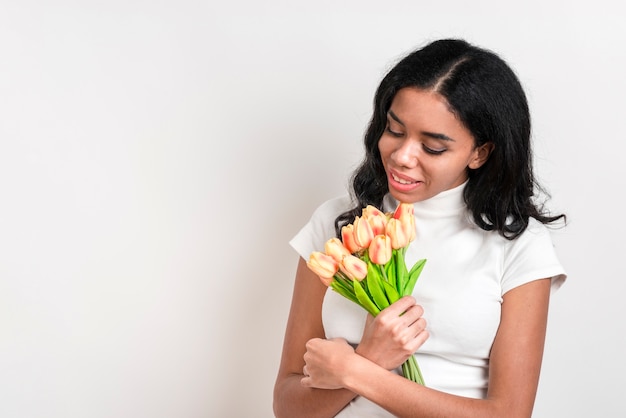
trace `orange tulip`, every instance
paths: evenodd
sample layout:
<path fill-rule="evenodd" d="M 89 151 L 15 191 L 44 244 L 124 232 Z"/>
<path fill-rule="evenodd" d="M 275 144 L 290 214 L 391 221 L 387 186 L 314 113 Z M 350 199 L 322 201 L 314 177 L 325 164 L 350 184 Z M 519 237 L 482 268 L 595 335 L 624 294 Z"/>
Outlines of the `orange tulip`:
<path fill-rule="evenodd" d="M 390 238 L 386 235 L 382 234 L 383 235 L 376 235 L 373 239 L 369 247 L 368 253 L 371 261 L 376 264 L 383 265 L 387 263 L 391 259 L 392 253 L 392 247 Z"/>
<path fill-rule="evenodd" d="M 333 277 L 339 269 L 339 263 L 330 256 L 321 252 L 313 252 L 310 256 L 309 261 L 307 261 L 307 265 L 309 269 L 319 276 L 322 282 L 327 286 L 329 286 L 333 279 Z"/>
<path fill-rule="evenodd" d="M 391 242 L 391 247 L 394 249 L 398 249 L 407 246 L 409 242 L 409 237 L 405 228 L 400 220 L 395 218 L 391 218 L 387 224 L 386 233 L 389 237 Z"/>
<path fill-rule="evenodd" d="M 349 279 L 361 281 L 367 276 L 367 265 L 364 261 L 357 257 L 353 255 L 348 256 L 344 257 L 340 265 L 341 270 Z"/>
<path fill-rule="evenodd" d="M 363 249 L 363 247 L 360 247 L 356 242 L 354 236 L 354 226 L 351 224 L 342 227 L 341 231 L 342 241 L 344 246 L 349 252 L 353 254 Z"/>
<path fill-rule="evenodd" d="M 350 252 L 343 244 L 338 238 L 334 237 L 330 239 L 325 243 L 325 253 L 333 258 L 336 262 L 340 263 L 344 256 L 352 254 Z"/>
<path fill-rule="evenodd" d="M 388 219 L 387 215 L 372 205 L 368 205 L 367 207 L 363 209 L 363 218 L 366 218 L 372 229 L 374 236 L 384 234 L 385 232 L 385 227 Z"/>
<path fill-rule="evenodd" d="M 354 226 L 354 238 L 357 245 L 362 248 L 367 248 L 373 239 L 374 235 L 372 228 L 365 218 L 357 216 L 353 224 Z"/>

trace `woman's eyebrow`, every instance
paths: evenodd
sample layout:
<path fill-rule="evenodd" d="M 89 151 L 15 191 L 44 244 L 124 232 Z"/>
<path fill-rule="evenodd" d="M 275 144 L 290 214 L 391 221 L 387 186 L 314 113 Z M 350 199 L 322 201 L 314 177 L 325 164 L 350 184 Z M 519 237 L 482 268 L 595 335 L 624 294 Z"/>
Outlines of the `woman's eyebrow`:
<path fill-rule="evenodd" d="M 390 109 L 388 112 L 388 115 L 393 119 L 400 124 L 400 125 L 405 126 L 405 125 L 395 113 Z"/>
<path fill-rule="evenodd" d="M 452 138 L 444 134 L 424 131 L 420 132 L 426 136 L 431 137 L 431 138 L 440 140 L 449 141 L 455 142 L 456 141 Z M 387 113 L 388 113 L 388 115 L 398 123 L 404 127 L 405 127 L 405 125 L 403 121 L 390 109 Z"/>
<path fill-rule="evenodd" d="M 425 130 L 422 134 L 431 138 L 441 140 L 455 142 L 455 141 L 453 138 L 449 137 L 446 135 L 439 133 L 425 132 Z"/>

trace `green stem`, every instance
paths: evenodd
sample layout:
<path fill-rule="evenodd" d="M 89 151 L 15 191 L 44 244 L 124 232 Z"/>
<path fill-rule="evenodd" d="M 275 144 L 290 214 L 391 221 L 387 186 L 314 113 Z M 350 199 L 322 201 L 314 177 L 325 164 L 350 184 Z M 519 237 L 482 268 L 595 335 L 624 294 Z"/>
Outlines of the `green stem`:
<path fill-rule="evenodd" d="M 388 282 L 389 280 L 389 279 L 386 272 L 384 265 L 377 265 L 379 270 L 380 270 L 382 276 L 384 280 Z"/>
<path fill-rule="evenodd" d="M 424 381 L 422 376 L 421 371 L 416 360 L 414 356 L 412 355 L 402 365 L 403 376 L 410 380 L 419 384 L 424 385 Z"/>

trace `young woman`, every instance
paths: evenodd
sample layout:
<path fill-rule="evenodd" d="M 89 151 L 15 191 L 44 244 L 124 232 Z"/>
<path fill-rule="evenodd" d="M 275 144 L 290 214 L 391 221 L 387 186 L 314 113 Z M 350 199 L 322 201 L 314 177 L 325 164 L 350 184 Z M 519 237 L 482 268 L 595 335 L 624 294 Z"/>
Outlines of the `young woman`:
<path fill-rule="evenodd" d="M 375 108 L 365 139 L 365 159 L 354 175 L 350 195 L 323 203 L 290 243 L 300 255 L 281 361 L 274 392 L 274 409 L 276 417 L 531 417 L 541 367 L 550 293 L 564 282 L 566 275 L 554 252 L 547 225 L 566 220 L 563 214 L 549 215 L 541 205 L 542 190 L 533 177 L 529 112 L 525 95 L 515 74 L 498 55 L 460 40 L 437 40 L 403 58 L 383 79 L 375 95 Z M 305 263 L 312 251 L 323 251 L 324 243 L 369 205 L 391 213 L 400 202 L 414 203 L 416 238 L 405 253 L 408 267 L 421 258 L 428 259 L 412 296 L 403 297 L 374 318 L 357 305 L 326 287 Z M 425 381 L 424 387 L 403 377 L 399 368 L 411 354 L 416 357 Z"/>

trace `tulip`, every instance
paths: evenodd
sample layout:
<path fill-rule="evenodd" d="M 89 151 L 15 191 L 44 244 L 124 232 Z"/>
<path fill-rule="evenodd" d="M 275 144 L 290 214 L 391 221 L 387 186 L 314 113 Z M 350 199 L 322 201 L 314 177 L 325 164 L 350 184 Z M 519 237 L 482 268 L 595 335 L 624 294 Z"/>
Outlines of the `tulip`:
<path fill-rule="evenodd" d="M 413 204 L 402 202 L 401 202 L 396 209 L 393 215 L 393 218 L 399 219 L 405 216 L 414 216 L 414 208 Z"/>
<path fill-rule="evenodd" d="M 372 228 L 365 218 L 357 216 L 353 224 L 354 226 L 354 238 L 357 245 L 362 248 L 368 248 L 374 235 Z"/>
<path fill-rule="evenodd" d="M 373 263 L 380 265 L 384 265 L 391 259 L 392 253 L 392 247 L 390 238 L 386 235 L 382 234 L 383 235 L 376 235 L 373 239 L 369 247 L 368 251 L 370 259 Z"/>
<path fill-rule="evenodd" d="M 312 252 L 307 263 L 308 268 L 320 277 L 321 281 L 327 286 L 331 284 L 333 277 L 339 269 L 339 263 L 332 257 L 321 252 Z"/>
<path fill-rule="evenodd" d="M 403 226 L 405 230 L 405 231 L 409 237 L 409 242 L 415 241 L 416 235 L 415 217 L 411 216 L 406 220 L 409 222 L 403 222 Z"/>
<path fill-rule="evenodd" d="M 325 243 L 325 253 L 333 258 L 336 262 L 340 263 L 344 256 L 352 254 L 350 252 L 343 244 L 338 238 L 334 237 L 330 239 Z"/>
<path fill-rule="evenodd" d="M 367 276 L 367 266 L 366 262 L 359 258 L 353 255 L 348 256 L 344 257 L 340 265 L 340 269 L 349 279 L 361 281 Z"/>
<path fill-rule="evenodd" d="M 371 226 L 374 236 L 384 234 L 385 232 L 385 227 L 388 219 L 387 215 L 372 205 L 368 205 L 367 207 L 363 209 L 363 218 L 365 218 Z"/>
<path fill-rule="evenodd" d="M 363 247 L 360 247 L 356 242 L 354 235 L 354 227 L 351 223 L 342 227 L 341 232 L 342 240 L 343 244 L 351 254 L 357 253 L 359 251 L 363 249 Z"/>
<path fill-rule="evenodd" d="M 407 203 L 402 202 L 396 209 L 392 218 L 399 219 L 405 232 L 408 237 L 409 242 L 411 242 L 415 239 L 416 235 L 415 224 L 414 212 L 414 208 L 413 204 Z"/>
<path fill-rule="evenodd" d="M 391 218 L 387 224 L 386 233 L 389 237 L 391 242 L 391 247 L 394 249 L 398 249 L 404 247 L 408 245 L 410 236 L 408 235 L 406 230 L 403 226 L 402 222 L 398 219 L 394 217 L 395 218 Z"/>

